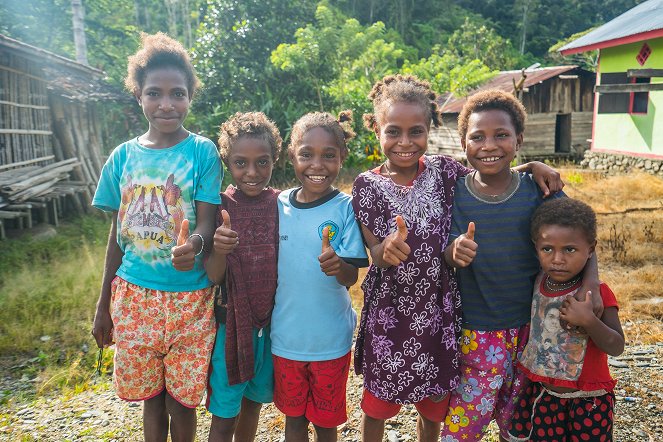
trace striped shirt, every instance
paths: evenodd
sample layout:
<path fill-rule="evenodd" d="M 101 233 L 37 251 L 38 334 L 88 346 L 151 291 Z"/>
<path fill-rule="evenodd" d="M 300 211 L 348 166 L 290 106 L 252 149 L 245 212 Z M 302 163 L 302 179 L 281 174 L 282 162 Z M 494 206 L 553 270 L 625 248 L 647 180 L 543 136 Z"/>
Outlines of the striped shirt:
<path fill-rule="evenodd" d="M 518 327 L 530 321 L 533 284 L 540 268 L 533 244 L 530 238 L 530 220 L 534 211 L 543 201 L 542 192 L 528 173 L 514 174 L 513 184 L 504 194 L 494 197 L 480 195 L 470 186 L 473 174 L 460 178 L 456 183 L 450 241 L 467 231 L 468 223 L 472 220 L 476 225 L 475 241 L 478 245 L 477 254 L 471 265 L 457 270 L 463 313 L 463 327 L 472 330 L 492 331 Z M 565 195 L 559 191 L 554 197 Z"/>

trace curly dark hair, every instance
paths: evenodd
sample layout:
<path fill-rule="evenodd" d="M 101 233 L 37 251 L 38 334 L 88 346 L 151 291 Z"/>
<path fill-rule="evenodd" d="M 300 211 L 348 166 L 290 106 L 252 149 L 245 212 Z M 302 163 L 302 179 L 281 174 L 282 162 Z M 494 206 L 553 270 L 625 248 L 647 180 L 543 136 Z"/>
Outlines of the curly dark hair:
<path fill-rule="evenodd" d="M 288 151 L 294 155 L 295 148 L 300 144 L 305 133 L 314 128 L 319 127 L 325 130 L 335 138 L 337 145 L 340 148 L 342 160 L 348 155 L 348 149 L 347 142 L 355 136 L 352 126 L 352 111 L 346 110 L 339 113 L 338 119 L 329 113 L 325 112 L 316 112 L 308 113 L 301 117 L 294 125 L 292 130 L 288 147 Z"/>
<path fill-rule="evenodd" d="M 127 90 L 133 94 L 142 89 L 147 73 L 151 70 L 161 68 L 172 68 L 179 69 L 185 76 L 190 99 L 201 85 L 186 49 L 182 44 L 162 32 L 154 34 L 141 33 L 141 47 L 135 54 L 128 57 L 127 75 L 124 82 Z"/>
<path fill-rule="evenodd" d="M 411 75 L 402 75 L 399 74 L 386 76 L 375 84 L 367 97 L 373 102 L 374 113 L 363 114 L 364 126 L 369 130 L 374 131 L 378 124 L 378 119 L 382 114 L 388 105 L 395 102 L 403 102 L 416 104 L 420 104 L 425 110 L 427 119 L 430 119 L 436 128 L 441 124 L 441 116 L 436 101 L 437 95 L 432 90 L 429 83 Z"/>
<path fill-rule="evenodd" d="M 226 162 L 234 143 L 239 139 L 243 137 L 249 137 L 263 140 L 268 143 L 271 149 L 273 163 L 278 160 L 282 144 L 282 139 L 278 130 L 274 122 L 267 118 L 265 114 L 261 112 L 247 112 L 245 113 L 237 112 L 220 126 L 219 136 L 218 141 L 220 154 L 223 161 Z"/>
<path fill-rule="evenodd" d="M 469 119 L 472 113 L 490 110 L 502 110 L 509 114 L 518 136 L 524 132 L 527 115 L 526 109 L 523 105 L 513 94 L 495 89 L 484 90 L 469 97 L 463 107 L 458 117 L 458 132 L 461 140 L 464 140 L 467 134 Z"/>
<path fill-rule="evenodd" d="M 548 199 L 537 208 L 531 218 L 530 233 L 533 241 L 538 237 L 543 226 L 548 225 L 556 225 L 576 229 L 582 231 L 590 244 L 594 244 L 597 237 L 597 223 L 595 213 L 591 207 L 584 202 L 570 198 L 563 197 L 559 198 Z"/>

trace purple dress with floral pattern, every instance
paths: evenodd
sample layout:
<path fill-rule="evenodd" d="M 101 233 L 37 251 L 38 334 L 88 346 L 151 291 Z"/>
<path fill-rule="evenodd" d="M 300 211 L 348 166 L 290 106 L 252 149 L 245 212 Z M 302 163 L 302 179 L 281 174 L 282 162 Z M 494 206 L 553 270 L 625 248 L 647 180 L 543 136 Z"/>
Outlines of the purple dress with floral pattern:
<path fill-rule="evenodd" d="M 406 242 L 412 250 L 407 260 L 398 265 L 383 269 L 372 264 L 362 285 L 364 301 L 355 353 L 355 371 L 364 375 L 364 388 L 376 397 L 387 402 L 402 404 L 416 403 L 428 397 L 443 395 L 456 387 L 459 381 L 459 367 L 458 338 L 461 328 L 460 299 L 455 279 L 450 276 L 450 269 L 442 258 L 450 232 L 454 185 L 458 177 L 467 174 L 468 169 L 450 158 L 441 156 L 424 156 L 425 168 L 410 186 L 397 185 L 390 179 L 372 171 L 362 173 L 355 180 L 352 193 L 354 210 L 359 223 L 367 228 L 380 241 L 396 230 L 395 215 L 402 215 L 409 231 Z"/>

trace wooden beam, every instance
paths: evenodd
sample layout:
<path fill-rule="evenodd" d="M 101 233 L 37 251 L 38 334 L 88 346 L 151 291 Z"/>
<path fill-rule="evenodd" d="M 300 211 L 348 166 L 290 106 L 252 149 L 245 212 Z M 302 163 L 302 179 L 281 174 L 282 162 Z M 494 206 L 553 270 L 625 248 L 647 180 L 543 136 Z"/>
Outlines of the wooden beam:
<path fill-rule="evenodd" d="M 35 105 L 24 104 L 0 100 L 0 104 L 14 106 L 14 107 L 27 108 L 41 110 L 49 110 L 50 108 L 49 106 Z"/>
<path fill-rule="evenodd" d="M 627 69 L 627 76 L 630 78 L 644 78 L 659 77 L 663 77 L 663 69 Z"/>
<path fill-rule="evenodd" d="M 46 156 L 23 161 L 19 162 L 10 163 L 2 165 L 0 165 L 0 170 L 2 170 L 17 167 L 35 163 L 43 161 L 47 161 L 55 158 L 54 157 L 53 155 L 49 155 L 51 156 Z"/>
<path fill-rule="evenodd" d="M 20 129 L 0 129 L 0 134 L 12 134 L 17 135 L 15 134 L 36 135 L 51 135 L 54 133 L 51 131 L 40 130 Z"/>
<path fill-rule="evenodd" d="M 617 84 L 595 85 L 595 92 L 604 94 L 615 93 L 647 92 L 654 91 L 663 91 L 663 83 L 631 83 L 627 84 Z"/>

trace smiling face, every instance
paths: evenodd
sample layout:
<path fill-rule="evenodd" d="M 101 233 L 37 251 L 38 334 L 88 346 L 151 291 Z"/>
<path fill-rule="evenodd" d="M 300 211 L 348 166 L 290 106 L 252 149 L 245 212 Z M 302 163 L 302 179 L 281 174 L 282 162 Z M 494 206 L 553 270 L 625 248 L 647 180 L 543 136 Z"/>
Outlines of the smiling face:
<path fill-rule="evenodd" d="M 466 136 L 461 141 L 469 162 L 476 171 L 482 176 L 510 174 L 510 165 L 515 156 L 518 149 L 523 140 L 522 134 L 517 134 L 511 116 L 504 110 L 491 109 L 472 113 L 469 118 Z"/>
<path fill-rule="evenodd" d="M 539 229 L 539 233 L 535 241 L 535 247 L 542 269 L 553 283 L 563 283 L 569 281 L 582 272 L 587 261 L 591 256 L 595 247 L 595 243 L 589 243 L 584 232 L 579 229 L 557 225 L 544 225 Z"/>
<path fill-rule="evenodd" d="M 389 169 L 397 174 L 403 172 L 416 171 L 419 158 L 426 153 L 430 123 L 430 118 L 425 109 L 418 103 L 394 102 L 387 106 L 381 114 L 377 116 L 377 123 L 376 134 L 379 140 L 383 153 L 387 158 Z"/>
<path fill-rule="evenodd" d="M 188 90 L 186 77 L 183 72 L 175 68 L 156 68 L 146 73 L 142 89 L 136 91 L 136 97 L 150 126 L 149 130 L 150 138 L 155 138 L 161 141 L 180 138 L 183 130 L 182 124 L 188 113 L 190 102 L 190 95 Z"/>
<path fill-rule="evenodd" d="M 226 165 L 237 187 L 247 196 L 252 197 L 258 196 L 268 184 L 271 178 L 273 167 L 272 149 L 268 142 L 261 138 L 247 136 L 243 136 L 236 140 L 232 145 L 226 161 Z"/>
<path fill-rule="evenodd" d="M 302 185 L 302 190 L 296 195 L 299 202 L 312 202 L 317 200 L 329 193 L 333 190 L 332 186 L 339 173 L 344 158 L 333 134 L 320 127 L 314 127 L 304 133 L 299 144 L 289 151 L 289 156 L 294 168 L 295 174 Z"/>

